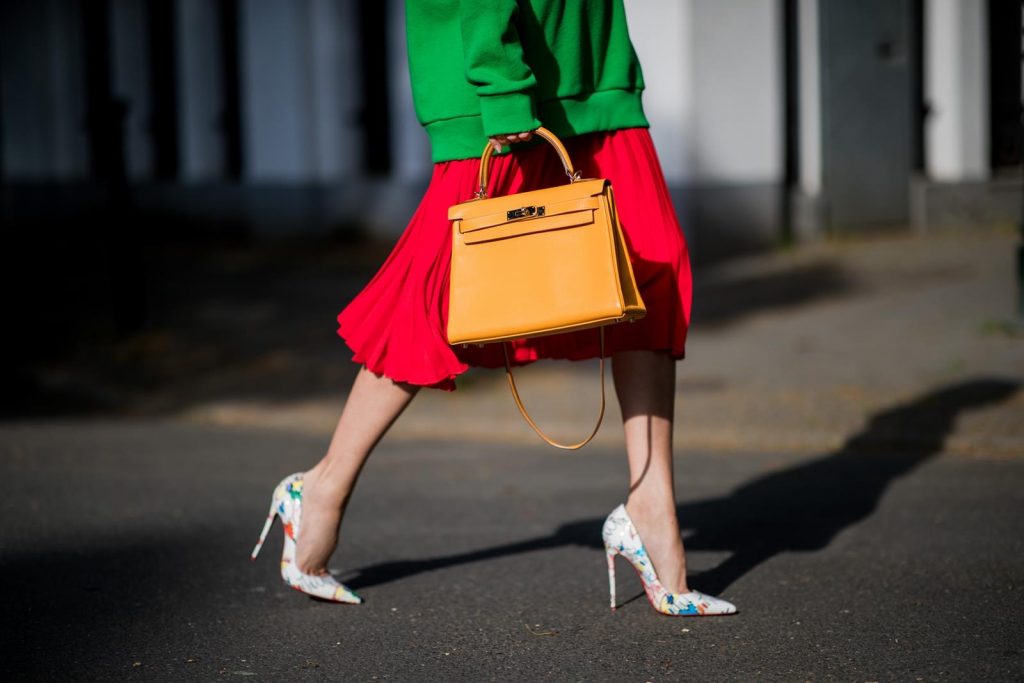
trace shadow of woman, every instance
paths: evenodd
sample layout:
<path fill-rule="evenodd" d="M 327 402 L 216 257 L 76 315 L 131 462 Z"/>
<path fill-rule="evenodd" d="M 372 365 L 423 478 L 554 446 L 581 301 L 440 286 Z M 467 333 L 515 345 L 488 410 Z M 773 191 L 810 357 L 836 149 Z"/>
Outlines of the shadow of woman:
<path fill-rule="evenodd" d="M 1019 389 L 1018 381 L 981 378 L 950 385 L 874 415 L 863 430 L 847 439 L 841 448 L 809 462 L 755 479 L 726 496 L 682 505 L 677 509 L 684 528 L 695 530 L 686 540 L 686 550 L 728 551 L 732 554 L 720 565 L 693 578 L 699 590 L 718 595 L 738 579 L 781 552 L 822 550 L 842 531 L 871 515 L 891 482 L 906 475 L 941 452 L 959 414 L 1005 400 Z M 381 563 L 362 568 L 345 582 L 355 588 L 380 584 L 424 572 L 521 553 L 571 545 L 599 548 L 602 518 L 591 518 L 565 524 L 549 535 L 473 551 L 429 559 Z"/>
<path fill-rule="evenodd" d="M 827 547 L 837 534 L 872 515 L 889 484 L 906 475 L 941 452 L 958 414 L 1007 399 L 1019 388 L 1019 383 L 994 379 L 978 379 L 949 386 L 875 415 L 862 431 L 847 439 L 841 448 L 816 460 L 754 480 L 725 497 L 681 506 L 680 513 L 684 526 L 697 531 L 685 541 L 688 550 L 728 550 L 733 554 L 720 565 L 695 577 L 704 591 L 720 592 L 763 562 L 782 552 L 819 550 Z"/>

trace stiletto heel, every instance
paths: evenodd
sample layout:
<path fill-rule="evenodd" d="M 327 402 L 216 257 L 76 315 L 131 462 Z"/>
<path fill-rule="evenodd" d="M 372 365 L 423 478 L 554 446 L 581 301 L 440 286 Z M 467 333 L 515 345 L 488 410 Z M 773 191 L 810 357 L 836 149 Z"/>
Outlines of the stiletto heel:
<path fill-rule="evenodd" d="M 610 552 L 606 550 L 606 555 L 607 559 L 610 595 L 610 606 L 612 611 L 616 611 L 616 588 L 615 565 L 615 552 Z"/>
<path fill-rule="evenodd" d="M 617 553 L 629 561 L 639 576 L 648 599 L 654 609 L 660 613 L 675 616 L 704 616 L 733 614 L 737 612 L 736 606 L 727 601 L 695 591 L 684 593 L 674 593 L 666 590 L 659 580 L 642 541 L 623 505 L 619 505 L 609 515 L 604 524 L 602 535 L 608 560 L 612 611 L 616 608 L 615 599 L 614 558 Z"/>
<path fill-rule="evenodd" d="M 276 500 L 272 500 L 271 505 L 266 522 L 259 537 L 259 539 L 251 554 L 251 560 L 255 561 L 259 554 L 277 516 L 275 508 L 276 508 Z"/>
<path fill-rule="evenodd" d="M 281 564 L 281 575 L 284 582 L 294 589 L 320 599 L 341 603 L 358 604 L 362 602 L 362 598 L 329 574 L 315 575 L 303 573 L 295 564 L 295 552 L 301 517 L 302 479 L 304 473 L 296 473 L 284 478 L 274 489 L 269 514 L 258 541 L 250 557 L 255 561 L 276 519 L 280 516 L 284 529 L 284 540 Z"/>

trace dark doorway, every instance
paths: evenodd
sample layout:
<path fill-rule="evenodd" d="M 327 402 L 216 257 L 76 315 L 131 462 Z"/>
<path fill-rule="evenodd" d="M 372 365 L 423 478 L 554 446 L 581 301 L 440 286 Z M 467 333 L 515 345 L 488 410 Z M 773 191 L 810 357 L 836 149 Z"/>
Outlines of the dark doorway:
<path fill-rule="evenodd" d="M 1024 59 L 1024 10 L 1020 0 L 990 0 L 988 25 L 990 48 L 989 55 L 990 91 L 990 165 L 993 170 L 1021 168 L 1022 163 L 1022 149 L 1024 145 L 1024 107 L 1022 103 L 1022 63 Z"/>

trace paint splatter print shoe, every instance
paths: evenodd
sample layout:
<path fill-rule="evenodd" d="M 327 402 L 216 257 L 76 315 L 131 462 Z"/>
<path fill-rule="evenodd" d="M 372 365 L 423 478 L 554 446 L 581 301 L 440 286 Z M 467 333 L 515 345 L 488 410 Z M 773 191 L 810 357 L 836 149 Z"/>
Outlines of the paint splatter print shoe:
<path fill-rule="evenodd" d="M 738 610 L 732 603 L 694 591 L 683 593 L 673 593 L 666 590 L 659 580 L 645 547 L 624 505 L 618 505 L 606 519 L 602 532 L 607 558 L 612 611 L 616 610 L 615 554 L 621 555 L 631 563 L 641 580 L 648 598 L 655 610 L 663 614 L 675 616 L 703 616 L 735 614 Z"/>
<path fill-rule="evenodd" d="M 295 549 L 300 527 L 303 473 L 295 473 L 283 479 L 274 489 L 270 508 L 267 519 L 258 541 L 251 555 L 252 560 L 256 559 L 276 518 L 280 518 L 284 528 L 284 545 L 281 562 L 281 576 L 286 584 L 299 591 L 320 599 L 341 603 L 358 604 L 362 602 L 362 598 L 328 574 L 314 575 L 304 573 L 295 565 Z"/>

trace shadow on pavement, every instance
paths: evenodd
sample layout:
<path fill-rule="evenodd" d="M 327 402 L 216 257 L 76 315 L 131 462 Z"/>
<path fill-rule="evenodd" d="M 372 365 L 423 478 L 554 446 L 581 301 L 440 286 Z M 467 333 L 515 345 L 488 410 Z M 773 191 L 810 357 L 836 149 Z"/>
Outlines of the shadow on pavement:
<path fill-rule="evenodd" d="M 58 262 L 69 269 L 63 278 L 11 289 L 22 294 L 12 318 L 19 323 L 5 370 L 10 390 L 0 398 L 0 420 L 39 416 L 120 414 L 147 415 L 173 414 L 200 403 L 235 399 L 285 401 L 324 395 L 343 395 L 358 369 L 349 360 L 352 354 L 336 334 L 335 316 L 367 282 L 383 260 L 387 245 L 345 246 L 307 242 L 287 245 L 146 244 L 146 313 L 135 326 L 115 326 L 108 298 L 121 299 L 122 280 L 107 281 L 86 269 L 70 246 L 65 245 Z M 720 327 L 757 312 L 782 309 L 845 295 L 855 287 L 840 263 L 825 262 L 790 267 L 773 272 L 741 275 L 695 274 L 695 324 Z M 31 270 L 38 262 L 29 258 L 10 275 L 13 284 L 19 269 Z"/>
<path fill-rule="evenodd" d="M 863 430 L 847 439 L 841 448 L 816 460 L 757 479 L 741 487 L 727 497 L 684 505 L 679 509 L 683 526 L 697 530 L 685 540 L 689 550 L 727 550 L 733 553 L 724 563 L 694 578 L 706 592 L 720 592 L 765 561 L 782 552 L 819 550 L 826 547 L 839 533 L 872 515 L 888 485 L 942 452 L 945 439 L 951 432 L 958 414 L 1006 400 L 1020 388 L 1019 382 L 997 379 L 977 379 L 951 385 L 875 415 Z"/>
<path fill-rule="evenodd" d="M 836 298 L 852 291 L 855 286 L 839 265 L 826 262 L 802 265 L 778 272 L 710 280 L 695 276 L 693 324 L 705 328 L 721 327 L 737 321 L 745 316 L 768 310 L 776 310 L 805 304 L 825 298 Z"/>
<path fill-rule="evenodd" d="M 889 484 L 939 454 L 959 414 L 1006 400 L 1020 388 L 1020 383 L 1003 379 L 980 378 L 950 385 L 875 415 L 864 429 L 846 440 L 841 448 L 812 461 L 753 480 L 724 497 L 680 505 L 678 511 L 683 528 L 695 530 L 685 541 L 688 551 L 727 551 L 733 554 L 721 564 L 692 578 L 696 588 L 712 594 L 719 593 L 764 562 L 782 552 L 821 550 L 839 533 L 871 515 Z M 600 548 L 601 517 L 567 523 L 550 535 L 476 551 L 429 559 L 382 563 L 362 568 L 345 582 L 356 589 L 400 579 L 414 574 L 519 553 L 571 545 Z"/>
<path fill-rule="evenodd" d="M 52 551 L 6 553 L 0 561 L 0 602 L 3 606 L 3 656 L 0 673 L 10 676 L 4 680 L 89 680 L 97 668 L 118 672 L 119 681 L 130 675 L 132 660 L 160 647 L 172 630 L 166 620 L 172 608 L 178 610 L 184 602 L 200 602 L 204 591 L 199 579 L 183 566 L 182 558 L 217 557 L 231 541 L 206 539 L 196 534 L 132 540 L 105 547 L 64 548 Z"/>

